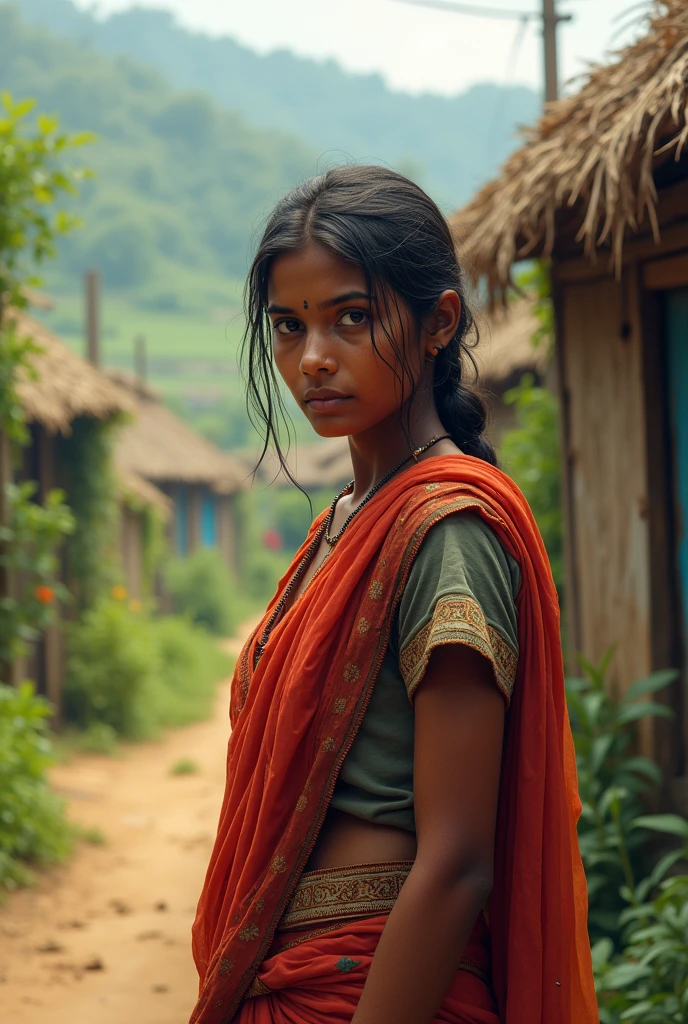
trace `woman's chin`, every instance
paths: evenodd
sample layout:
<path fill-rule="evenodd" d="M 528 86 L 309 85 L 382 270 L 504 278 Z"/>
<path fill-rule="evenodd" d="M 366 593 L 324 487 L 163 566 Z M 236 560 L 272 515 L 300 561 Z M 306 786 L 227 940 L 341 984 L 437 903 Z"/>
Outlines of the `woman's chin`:
<path fill-rule="evenodd" d="M 316 434 L 323 438 L 346 437 L 352 433 L 352 429 L 344 424 L 325 420 L 324 418 L 320 422 L 310 419 L 310 424 Z"/>

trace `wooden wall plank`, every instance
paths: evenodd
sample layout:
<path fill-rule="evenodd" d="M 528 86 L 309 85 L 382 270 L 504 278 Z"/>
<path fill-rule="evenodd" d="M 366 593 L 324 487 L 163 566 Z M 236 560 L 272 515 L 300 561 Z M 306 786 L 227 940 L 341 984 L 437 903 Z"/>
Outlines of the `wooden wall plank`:
<path fill-rule="evenodd" d="M 649 261 L 643 266 L 643 274 L 644 286 L 651 290 L 662 290 L 678 288 L 688 286 L 688 251 L 676 255 Z"/>
<path fill-rule="evenodd" d="M 623 286 L 611 279 L 564 286 L 561 311 L 566 342 L 563 354 L 563 371 L 568 397 L 569 486 L 576 576 L 575 611 L 581 653 L 596 663 L 610 646 L 616 646 L 610 677 L 611 686 L 622 689 L 650 669 L 649 550 L 644 396 L 642 378 L 642 347 L 636 283 L 627 276 Z"/>

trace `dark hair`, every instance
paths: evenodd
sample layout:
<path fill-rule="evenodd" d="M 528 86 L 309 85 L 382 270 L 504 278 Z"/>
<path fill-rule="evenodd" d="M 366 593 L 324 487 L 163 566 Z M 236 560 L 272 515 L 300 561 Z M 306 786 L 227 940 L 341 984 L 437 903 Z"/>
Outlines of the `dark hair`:
<path fill-rule="evenodd" d="M 368 290 L 389 313 L 389 304 L 398 305 L 397 295 L 406 304 L 418 325 L 432 312 L 443 290 L 454 289 L 461 299 L 461 314 L 456 334 L 434 361 L 434 397 L 440 421 L 457 446 L 464 452 L 496 465 L 495 451 L 483 435 L 487 415 L 479 394 L 462 380 L 463 364 L 467 359 L 476 370 L 471 351 L 479 337 L 467 300 L 465 282 L 448 224 L 435 203 L 418 185 L 384 166 L 339 166 L 294 188 L 277 205 L 269 219 L 248 275 L 245 293 L 247 323 L 241 355 L 247 379 L 247 404 L 252 423 L 264 430 L 263 458 L 271 441 L 283 466 L 286 470 L 275 413 L 289 424 L 275 373 L 266 308 L 271 263 L 275 257 L 314 241 L 361 268 L 365 273 Z M 401 383 L 403 404 L 405 378 L 412 380 L 403 347 L 386 332 L 400 366 L 394 368 Z"/>

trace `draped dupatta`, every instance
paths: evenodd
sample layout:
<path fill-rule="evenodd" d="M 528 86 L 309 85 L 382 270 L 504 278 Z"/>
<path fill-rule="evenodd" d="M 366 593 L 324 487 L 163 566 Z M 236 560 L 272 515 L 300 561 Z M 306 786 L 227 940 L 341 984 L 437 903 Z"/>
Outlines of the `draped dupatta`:
<path fill-rule="evenodd" d="M 301 596 L 276 624 L 262 656 L 254 668 L 255 643 L 282 591 L 321 522 L 319 517 L 238 660 L 232 685 L 226 788 L 217 836 L 193 928 L 193 952 L 201 980 L 191 1024 L 230 1024 L 267 953 L 274 932 L 315 844 L 341 766 L 362 719 L 389 641 L 396 609 L 415 556 L 429 528 L 445 516 L 469 510 L 484 517 L 521 568 L 522 584 L 518 599 L 520 661 L 512 703 L 506 722 L 490 915 L 495 993 L 504 1024 L 593 1024 L 598 1021 L 587 932 L 587 892 L 575 829 L 580 810 L 573 745 L 566 710 L 557 598 L 544 546 L 527 504 L 517 487 L 501 471 L 469 456 L 439 456 L 426 459 L 391 480 L 357 515 Z"/>

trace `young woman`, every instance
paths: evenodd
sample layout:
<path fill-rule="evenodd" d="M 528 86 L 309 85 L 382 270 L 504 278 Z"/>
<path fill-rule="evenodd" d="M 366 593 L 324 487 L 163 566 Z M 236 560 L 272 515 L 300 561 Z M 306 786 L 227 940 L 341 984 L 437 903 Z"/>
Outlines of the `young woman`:
<path fill-rule="evenodd" d="M 579 810 L 574 757 L 565 704 L 557 600 L 542 542 L 521 493 L 496 467 L 494 452 L 483 436 L 485 410 L 461 378 L 473 324 L 449 227 L 435 205 L 415 184 L 382 167 L 343 167 L 304 183 L 278 204 L 264 233 L 247 284 L 249 395 L 275 442 L 276 370 L 319 436 L 348 436 L 355 479 L 316 520 L 238 662 L 233 683 L 226 792 L 216 842 L 192 933 L 201 989 L 192 1022 L 259 1024 L 587 1024 L 597 1021 L 586 925 L 586 887 L 575 834 Z"/>

